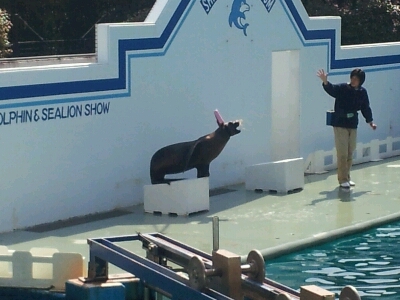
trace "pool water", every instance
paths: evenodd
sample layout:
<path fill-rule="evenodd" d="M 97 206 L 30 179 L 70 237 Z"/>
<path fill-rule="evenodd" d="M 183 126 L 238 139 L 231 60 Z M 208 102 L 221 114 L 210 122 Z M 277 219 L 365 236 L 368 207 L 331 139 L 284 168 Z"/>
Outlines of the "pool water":
<path fill-rule="evenodd" d="M 0 300 L 65 300 L 65 294 L 61 293 L 51 292 L 45 290 L 41 290 L 16 288 L 0 287 Z"/>
<path fill-rule="evenodd" d="M 336 293 L 337 298 L 343 286 L 350 285 L 356 287 L 363 300 L 370 300 L 374 299 L 385 300 L 400 299 L 400 221 L 364 232 L 357 235 L 347 237 L 319 246 L 311 248 L 292 254 L 286 255 L 270 261 L 266 261 L 266 276 L 271 279 L 282 283 L 298 291 L 302 285 L 316 285 Z"/>

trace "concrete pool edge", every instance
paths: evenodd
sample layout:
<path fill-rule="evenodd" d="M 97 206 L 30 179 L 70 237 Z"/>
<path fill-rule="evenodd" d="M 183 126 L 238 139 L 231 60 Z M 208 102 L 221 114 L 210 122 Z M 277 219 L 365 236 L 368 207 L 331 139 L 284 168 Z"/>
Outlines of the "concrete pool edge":
<path fill-rule="evenodd" d="M 326 243 L 343 237 L 358 233 L 363 232 L 378 226 L 391 223 L 400 220 L 400 212 L 371 220 L 355 224 L 337 229 L 331 231 L 319 233 L 311 237 L 269 248 L 259 250 L 264 258 L 265 262 L 269 259 L 273 259 L 312 247 Z M 241 256 L 242 263 L 245 263 L 247 259 L 247 255 L 245 256 Z"/>

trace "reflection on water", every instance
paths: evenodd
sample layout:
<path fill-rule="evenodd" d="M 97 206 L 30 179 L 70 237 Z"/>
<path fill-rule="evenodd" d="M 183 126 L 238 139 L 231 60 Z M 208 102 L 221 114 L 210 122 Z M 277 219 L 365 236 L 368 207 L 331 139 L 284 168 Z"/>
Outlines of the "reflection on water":
<path fill-rule="evenodd" d="M 293 254 L 266 262 L 266 276 L 298 290 L 300 286 L 313 284 L 336 293 L 338 297 L 342 288 L 347 285 L 352 285 L 357 288 L 363 300 L 370 300 L 374 299 L 385 300 L 400 299 L 400 253 L 399 249 L 400 239 L 400 223 L 394 223 L 381 228 L 374 229 L 362 234 L 349 237 Z"/>

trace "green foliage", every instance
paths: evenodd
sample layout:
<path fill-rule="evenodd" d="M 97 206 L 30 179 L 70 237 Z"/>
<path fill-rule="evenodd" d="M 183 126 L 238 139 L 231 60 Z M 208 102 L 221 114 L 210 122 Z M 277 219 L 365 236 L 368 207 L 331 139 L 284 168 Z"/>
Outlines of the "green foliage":
<path fill-rule="evenodd" d="M 18 22 L 18 38 L 21 40 L 38 40 L 40 35 L 44 40 L 71 39 L 80 38 L 91 29 L 90 35 L 94 36 L 94 32 L 93 28 L 96 23 L 106 23 L 133 21 L 144 21 L 132 17 L 139 11 L 145 9 L 150 10 L 156 0 L 153 0 L 61 0 L 2 0 L 2 6 L 8 10 L 13 16 L 16 27 Z M 37 35 L 28 29 L 24 21 L 37 33 Z M 15 34 L 12 31 L 10 35 Z"/>
<path fill-rule="evenodd" d="M 0 9 L 0 57 L 5 57 L 11 54 L 13 52 L 10 48 L 10 44 L 8 40 L 8 34 L 11 28 L 12 24 L 10 21 L 7 11 Z"/>
<path fill-rule="evenodd" d="M 391 42 L 400 41 L 400 5 L 397 5 L 397 1 L 383 0 L 321 0 L 302 0 L 307 11 L 310 16 L 341 16 L 342 20 L 342 45 L 361 44 L 385 42 Z"/>
<path fill-rule="evenodd" d="M 9 34 L 9 38 L 13 46 L 14 51 L 13 56 L 28 56 L 49 55 L 83 53 L 93 53 L 95 50 L 95 24 L 102 23 L 138 22 L 143 21 L 149 11 L 155 2 L 155 0 L 42 0 L 1 0 L 1 6 L 7 10 L 10 14 L 13 26 Z"/>
<path fill-rule="evenodd" d="M 154 4 L 156 0 L 17 0 L 1 0 L 0 21 L 0 57 L 12 54 L 8 40 L 13 44 L 14 56 L 89 53 L 94 53 L 95 26 L 98 23 L 138 22 L 143 21 Z M 400 41 L 400 1 L 392 0 L 301 0 L 310 16 L 342 16 L 342 45 Z M 27 54 L 27 48 L 32 47 L 36 45 L 37 49 Z M 32 43 L 24 43 L 28 41 Z"/>

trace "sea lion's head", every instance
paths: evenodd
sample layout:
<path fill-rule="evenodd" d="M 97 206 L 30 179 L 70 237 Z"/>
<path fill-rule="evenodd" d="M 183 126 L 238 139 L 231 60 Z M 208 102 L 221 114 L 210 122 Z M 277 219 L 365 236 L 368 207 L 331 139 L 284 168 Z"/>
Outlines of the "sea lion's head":
<path fill-rule="evenodd" d="M 237 128 L 240 126 L 241 122 L 237 120 L 232 122 L 232 121 L 223 124 L 224 130 L 230 135 L 228 136 L 233 136 L 240 133 L 241 131 L 241 130 Z"/>
<path fill-rule="evenodd" d="M 231 136 L 235 135 L 241 132 L 242 131 L 237 128 L 241 125 L 241 121 L 237 120 L 233 122 L 231 121 L 227 123 L 225 123 L 222 117 L 219 113 L 218 110 L 215 110 L 214 113 L 218 126 L 226 132 Z"/>

